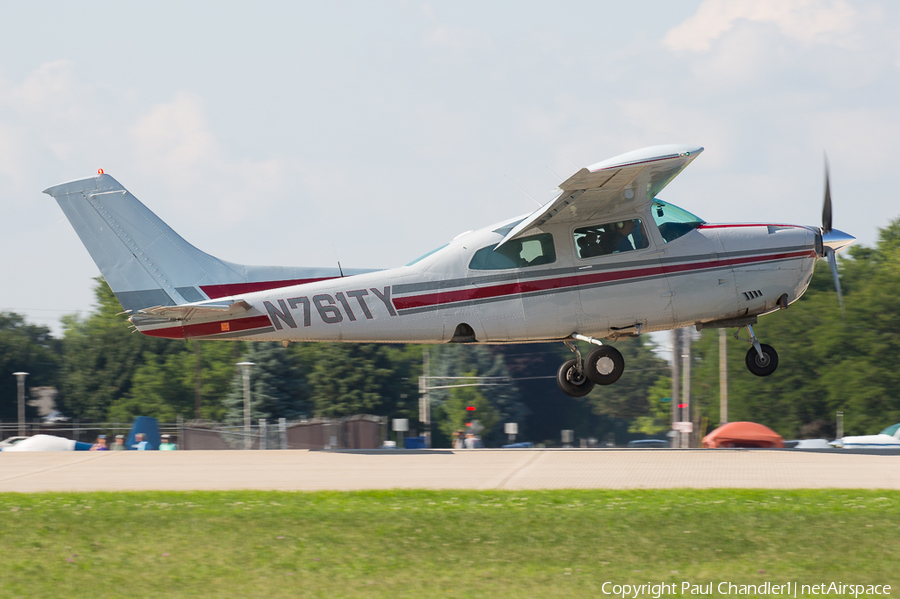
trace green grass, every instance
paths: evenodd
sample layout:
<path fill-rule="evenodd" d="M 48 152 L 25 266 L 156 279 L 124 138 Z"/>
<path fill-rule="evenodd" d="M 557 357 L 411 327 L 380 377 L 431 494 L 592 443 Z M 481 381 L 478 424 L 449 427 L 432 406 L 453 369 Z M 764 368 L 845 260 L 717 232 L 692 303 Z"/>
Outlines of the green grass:
<path fill-rule="evenodd" d="M 900 587 L 900 493 L 888 491 L 788 491 L 712 490 L 590 491 L 449 492 L 407 491 L 340 493 L 202 492 L 0 494 L 0 597 L 359 597 L 600 597 L 603 583 L 683 582 L 756 584 L 765 582 L 892 584 L 895 596 Z"/>

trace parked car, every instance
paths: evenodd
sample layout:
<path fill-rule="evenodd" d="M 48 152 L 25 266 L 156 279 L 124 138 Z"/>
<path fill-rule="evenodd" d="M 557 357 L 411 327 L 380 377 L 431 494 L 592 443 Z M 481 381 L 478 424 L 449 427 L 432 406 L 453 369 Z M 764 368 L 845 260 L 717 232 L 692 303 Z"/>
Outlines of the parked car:
<path fill-rule="evenodd" d="M 668 440 L 658 439 L 646 439 L 642 440 L 635 440 L 628 442 L 627 447 L 630 448 L 666 448 L 670 447 L 670 443 Z"/>

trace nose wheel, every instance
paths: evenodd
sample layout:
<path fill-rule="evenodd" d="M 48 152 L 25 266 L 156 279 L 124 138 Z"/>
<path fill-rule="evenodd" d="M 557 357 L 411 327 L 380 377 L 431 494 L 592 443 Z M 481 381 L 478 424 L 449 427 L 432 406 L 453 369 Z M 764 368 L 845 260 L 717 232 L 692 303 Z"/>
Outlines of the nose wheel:
<path fill-rule="evenodd" d="M 563 392 L 572 397 L 582 397 L 588 394 L 596 384 L 603 385 L 610 385 L 617 381 L 624 371 L 624 359 L 620 352 L 611 346 L 603 345 L 597 340 L 579 335 L 575 335 L 576 338 L 598 345 L 588 355 L 587 359 L 583 360 L 580 352 L 571 342 L 565 341 L 566 346 L 577 356 L 563 363 L 558 372 L 557 377 L 558 386 Z"/>
<path fill-rule="evenodd" d="M 765 344 L 761 344 L 759 353 L 755 347 L 749 349 L 744 360 L 749 371 L 753 374 L 761 377 L 768 376 L 774 372 L 778 365 L 778 354 L 772 346 Z"/>
<path fill-rule="evenodd" d="M 745 363 L 749 371 L 753 374 L 757 376 L 763 377 L 771 375 L 777 368 L 778 364 L 778 357 L 777 353 L 773 347 L 769 345 L 760 343 L 753 332 L 752 325 L 746 325 L 750 335 L 750 339 L 744 339 L 739 336 L 740 330 L 734 333 L 734 337 L 741 340 L 748 341 L 753 345 L 748 351 L 745 357 Z"/>

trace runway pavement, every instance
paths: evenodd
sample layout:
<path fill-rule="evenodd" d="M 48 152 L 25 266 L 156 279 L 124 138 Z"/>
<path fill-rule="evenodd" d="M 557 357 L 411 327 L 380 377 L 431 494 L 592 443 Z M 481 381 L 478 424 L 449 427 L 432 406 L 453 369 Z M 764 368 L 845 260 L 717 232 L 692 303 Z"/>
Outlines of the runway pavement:
<path fill-rule="evenodd" d="M 428 489 L 499 489 L 522 490 L 575 488 L 620 489 L 653 488 L 831 488 L 900 489 L 900 455 L 862 455 L 838 451 L 814 452 L 771 450 L 528 449 L 480 450 L 362 451 L 302 451 L 48 452 L 0 452 L 0 492 L 171 490 L 233 490 L 244 489 L 299 491 L 409 488 Z"/>

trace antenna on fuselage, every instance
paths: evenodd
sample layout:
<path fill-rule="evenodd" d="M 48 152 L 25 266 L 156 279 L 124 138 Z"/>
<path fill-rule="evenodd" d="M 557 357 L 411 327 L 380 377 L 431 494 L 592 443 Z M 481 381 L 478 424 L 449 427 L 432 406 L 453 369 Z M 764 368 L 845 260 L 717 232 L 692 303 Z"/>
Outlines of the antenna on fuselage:
<path fill-rule="evenodd" d="M 504 177 L 508 180 L 526 195 L 534 201 L 540 206 L 542 206 L 542 204 L 520 186 L 513 181 L 508 176 L 504 175 Z"/>
<path fill-rule="evenodd" d="M 341 264 L 339 258 L 336 248 L 334 244 L 332 244 L 333 250 L 334 251 L 338 267 L 339 268 L 340 278 L 344 277 L 342 270 Z"/>

